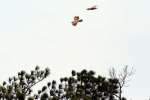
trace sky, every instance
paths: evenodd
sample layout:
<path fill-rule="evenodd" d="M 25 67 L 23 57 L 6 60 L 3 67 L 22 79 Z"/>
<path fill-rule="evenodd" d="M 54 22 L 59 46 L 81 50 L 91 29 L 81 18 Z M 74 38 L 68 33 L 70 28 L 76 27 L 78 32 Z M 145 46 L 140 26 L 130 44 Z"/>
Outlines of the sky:
<path fill-rule="evenodd" d="M 148 44 L 150 41 L 150 18 L 149 20 L 150 14 L 148 11 L 150 1 L 146 0 L 127 0 L 123 1 L 119 0 L 84 0 L 1 0 L 0 3 L 0 72 L 0 80 L 6 80 L 10 76 L 16 75 L 18 71 L 23 70 L 29 71 L 33 69 L 37 64 L 43 68 L 49 67 L 51 71 L 50 79 L 59 79 L 60 77 L 70 75 L 71 70 L 75 70 L 79 71 L 83 69 L 94 70 L 98 74 L 106 76 L 108 75 L 108 70 L 110 67 L 114 67 L 118 70 L 122 68 L 123 66 L 128 65 L 132 67 L 136 70 L 135 74 L 129 84 L 129 86 L 124 88 L 124 94 L 128 99 L 137 100 L 148 100 L 149 95 L 150 83 L 148 76 L 150 75 L 149 70 L 150 63 L 149 62 L 150 54 L 149 52 L 150 48 Z M 72 22 L 74 16 L 79 16 L 84 21 L 80 23 L 75 27 L 71 25 L 71 20 Z M 98 9 L 94 11 L 87 11 L 86 8 L 94 5 L 98 5 Z"/>

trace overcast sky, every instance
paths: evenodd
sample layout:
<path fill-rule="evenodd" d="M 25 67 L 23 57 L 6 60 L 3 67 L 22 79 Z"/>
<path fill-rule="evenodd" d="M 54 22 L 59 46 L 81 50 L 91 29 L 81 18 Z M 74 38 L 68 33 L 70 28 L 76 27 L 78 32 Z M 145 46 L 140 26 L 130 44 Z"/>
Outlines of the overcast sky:
<path fill-rule="evenodd" d="M 69 75 L 71 70 L 74 69 L 79 71 L 85 68 L 93 70 L 97 72 L 97 74 L 103 75 L 107 75 L 108 70 L 110 66 L 120 69 L 125 65 L 128 65 L 136 69 L 136 73 L 130 83 L 129 87 L 125 87 L 124 94 L 128 99 L 137 100 L 148 100 L 150 85 L 149 87 L 150 81 L 148 77 L 150 74 L 150 65 L 149 61 L 150 57 L 150 49 L 149 45 L 150 41 L 150 18 L 149 8 L 150 1 L 148 0 L 79 0 L 1 0 L 0 3 L 0 69 L 0 80 L 6 80 L 9 76 L 16 75 L 17 71 L 24 70 L 29 71 L 37 65 L 41 66 L 42 68 L 49 67 L 51 70 L 51 78 L 58 79 L 59 77 Z M 75 27 L 70 24 L 76 14 L 84 21 Z M 98 5 L 98 9 L 94 11 L 86 11 L 87 7 L 93 6 L 94 5 Z"/>

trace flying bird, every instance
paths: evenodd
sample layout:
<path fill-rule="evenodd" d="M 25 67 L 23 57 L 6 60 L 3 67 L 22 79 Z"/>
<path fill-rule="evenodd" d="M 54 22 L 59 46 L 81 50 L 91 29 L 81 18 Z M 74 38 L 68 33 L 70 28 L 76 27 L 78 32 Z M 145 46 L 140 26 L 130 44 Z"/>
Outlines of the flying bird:
<path fill-rule="evenodd" d="M 91 7 L 86 9 L 87 10 L 93 10 L 98 9 L 96 5 L 95 5 Z"/>
<path fill-rule="evenodd" d="M 74 16 L 74 20 L 72 21 L 72 25 L 75 26 L 80 22 L 84 21 L 78 17 L 80 16 Z"/>

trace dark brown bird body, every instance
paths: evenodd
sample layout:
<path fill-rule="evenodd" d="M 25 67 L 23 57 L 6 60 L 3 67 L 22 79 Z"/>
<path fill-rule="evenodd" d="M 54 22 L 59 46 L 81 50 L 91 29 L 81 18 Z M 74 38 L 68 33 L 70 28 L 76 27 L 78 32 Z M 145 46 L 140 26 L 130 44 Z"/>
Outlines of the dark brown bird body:
<path fill-rule="evenodd" d="M 74 16 L 74 20 L 72 21 L 72 25 L 75 26 L 80 22 L 84 21 L 78 17 L 80 16 Z"/>
<path fill-rule="evenodd" d="M 89 8 L 85 9 L 88 10 L 93 10 L 97 9 L 96 5 L 94 6 L 93 6 Z"/>

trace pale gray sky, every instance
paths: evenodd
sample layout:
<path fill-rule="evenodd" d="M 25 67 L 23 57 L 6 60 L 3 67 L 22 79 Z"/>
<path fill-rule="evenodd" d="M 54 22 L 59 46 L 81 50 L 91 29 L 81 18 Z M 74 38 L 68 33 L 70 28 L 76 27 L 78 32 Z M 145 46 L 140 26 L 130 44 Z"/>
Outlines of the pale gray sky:
<path fill-rule="evenodd" d="M 150 41 L 150 27 L 150 13 L 147 11 L 150 9 L 149 5 L 150 1 L 146 0 L 127 0 L 123 1 L 119 0 L 84 0 L 1 0 L 0 3 L 0 69 L 0 80 L 6 80 L 10 76 L 15 75 L 19 71 L 23 69 L 29 71 L 34 68 L 35 65 L 39 65 L 43 67 L 43 68 L 49 66 L 52 72 L 51 77 L 58 78 L 62 76 L 69 75 L 72 69 L 78 70 L 82 70 L 83 68 L 95 70 L 98 74 L 107 75 L 108 69 L 111 66 L 115 66 L 116 68 L 120 68 L 124 65 L 128 65 L 132 66 L 136 69 L 136 73 L 133 79 L 130 83 L 130 86 L 125 88 L 124 95 L 128 97 L 128 99 L 132 98 L 132 100 L 147 100 L 149 93 L 150 86 L 149 85 L 150 81 L 147 76 L 150 76 L 148 67 L 150 64 L 148 60 L 150 55 L 149 51 L 150 49 L 148 44 Z M 83 22 L 78 24 L 76 28 L 71 25 L 72 20 L 75 15 L 79 15 L 83 20 Z M 87 11 L 84 9 L 94 5 L 98 5 L 98 9 L 94 11 Z"/>

